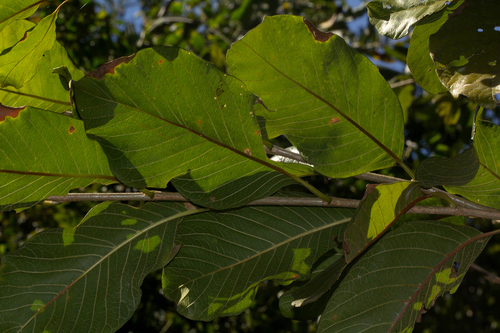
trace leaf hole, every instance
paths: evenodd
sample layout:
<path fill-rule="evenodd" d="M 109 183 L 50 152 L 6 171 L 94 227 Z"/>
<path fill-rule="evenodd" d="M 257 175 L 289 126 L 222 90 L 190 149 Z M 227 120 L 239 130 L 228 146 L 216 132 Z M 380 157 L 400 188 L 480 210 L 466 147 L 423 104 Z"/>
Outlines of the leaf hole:
<path fill-rule="evenodd" d="M 479 32 L 483 32 L 483 29 L 479 28 L 476 30 Z"/>
<path fill-rule="evenodd" d="M 500 31 L 500 26 L 495 26 L 494 29 L 496 31 Z"/>

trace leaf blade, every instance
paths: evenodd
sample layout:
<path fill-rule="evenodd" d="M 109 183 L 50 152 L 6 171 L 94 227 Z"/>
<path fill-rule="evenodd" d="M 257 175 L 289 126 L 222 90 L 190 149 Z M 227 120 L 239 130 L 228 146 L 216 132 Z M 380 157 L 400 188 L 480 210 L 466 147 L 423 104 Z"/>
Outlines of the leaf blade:
<path fill-rule="evenodd" d="M 258 115 L 260 124 L 271 138 L 284 134 L 318 172 L 329 176 L 342 178 L 390 166 L 397 162 L 401 162 L 403 117 L 399 101 L 373 64 L 352 49 L 338 36 L 322 33 L 300 17 L 279 16 L 265 18 L 262 24 L 250 32 L 241 40 L 233 44 L 227 55 L 230 72 L 244 82 L 250 90 L 260 97 L 267 109 L 262 108 Z M 388 123 L 395 124 L 386 133 Z M 360 96 L 371 96 L 367 100 Z"/>
<path fill-rule="evenodd" d="M 429 0 L 424 2 L 417 0 L 372 0 L 367 5 L 369 18 L 372 25 L 376 27 L 380 34 L 394 39 L 398 39 L 407 35 L 410 27 L 425 17 L 441 10 L 446 7 L 447 0 Z"/>
<path fill-rule="evenodd" d="M 202 320 L 209 320 L 217 316 L 226 316 L 240 313 L 250 305 L 260 281 L 267 279 L 273 279 L 285 284 L 308 277 L 311 264 L 324 253 L 334 247 L 333 237 L 338 236 L 344 224 L 349 220 L 352 211 L 341 209 L 246 207 L 226 213 L 206 213 L 184 220 L 179 226 L 176 241 L 183 244 L 183 248 L 175 259 L 163 271 L 163 287 L 166 296 L 178 303 L 178 312 L 187 317 Z"/>
<path fill-rule="evenodd" d="M 318 332 L 337 332 L 341 330 L 348 332 L 357 332 L 369 329 L 375 332 L 402 331 L 411 331 L 415 322 L 425 310 L 431 307 L 437 298 L 447 292 L 455 292 L 469 267 L 485 246 L 488 239 L 473 228 L 465 226 L 454 226 L 440 221 L 414 221 L 388 233 L 353 266 L 332 297 L 320 321 Z M 455 261 L 460 265 L 457 272 Z M 413 237 L 408 237 L 408 232 Z"/>
<path fill-rule="evenodd" d="M 500 8 L 498 2 L 478 1 L 467 1 L 454 11 L 438 31 L 429 37 L 429 47 L 433 60 L 438 66 L 437 72 L 441 81 L 456 99 L 461 93 L 486 108 L 493 109 L 500 103 L 496 96 L 500 91 L 500 83 L 497 62 L 497 51 L 500 46 L 498 39 L 496 13 Z M 458 41 L 461 47 L 457 46 Z"/>
<path fill-rule="evenodd" d="M 126 60 L 127 64 L 111 64 L 100 80 L 87 77 L 75 83 L 74 96 L 80 117 L 84 120 L 87 134 L 99 142 L 110 159 L 112 172 L 124 183 L 137 188 L 148 187 L 165 187 L 168 181 L 173 179 L 179 191 L 197 204 L 218 209 L 225 209 L 241 205 L 273 193 L 281 186 L 295 182 L 286 171 L 280 168 L 279 164 L 268 160 L 263 147 L 259 128 L 253 117 L 253 98 L 240 81 L 221 72 L 214 66 L 185 51 L 176 48 L 158 47 L 141 51 Z M 249 185 L 253 188 L 251 192 L 230 196 L 226 188 L 241 188 Z M 165 82 L 164 77 L 172 78 Z"/>
<path fill-rule="evenodd" d="M 51 195 L 65 195 L 72 189 L 78 187 L 84 187 L 94 183 L 110 184 L 116 181 L 110 170 L 105 156 L 101 148 L 93 141 L 86 137 L 82 121 L 58 114 L 28 107 L 15 109 L 15 113 L 9 114 L 5 120 L 0 121 L 0 183 L 0 211 L 32 206 Z M 68 158 L 58 158 L 63 156 Z"/>

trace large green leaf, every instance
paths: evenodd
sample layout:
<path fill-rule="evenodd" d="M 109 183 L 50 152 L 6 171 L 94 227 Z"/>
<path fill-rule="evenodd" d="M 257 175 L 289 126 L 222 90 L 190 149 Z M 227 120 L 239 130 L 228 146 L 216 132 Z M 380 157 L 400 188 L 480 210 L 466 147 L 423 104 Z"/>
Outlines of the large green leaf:
<path fill-rule="evenodd" d="M 176 225 L 182 216 L 190 214 L 197 211 L 187 211 L 179 204 L 149 203 L 140 209 L 121 204 L 108 202 L 95 207 L 77 227 L 70 229 L 50 229 L 36 235 L 18 250 L 4 256 L 0 270 L 0 332 L 114 332 L 132 316 L 141 299 L 140 287 L 145 276 L 167 264 L 177 252 L 179 247 L 174 244 Z"/>
<path fill-rule="evenodd" d="M 15 20 L 4 29 L 0 31 L 0 49 L 2 51 L 11 47 L 21 40 L 26 32 L 37 25 L 27 20 Z"/>
<path fill-rule="evenodd" d="M 379 33 L 393 39 L 398 39 L 407 35 L 410 27 L 425 17 L 443 9 L 451 1 L 443 0 L 373 0 L 367 4 L 370 22 L 376 27 Z"/>
<path fill-rule="evenodd" d="M 407 61 L 408 66 L 416 82 L 421 85 L 423 89 L 433 94 L 443 93 L 447 90 L 440 81 L 436 71 L 437 67 L 431 57 L 429 50 L 429 37 L 436 32 L 446 21 L 450 12 L 461 4 L 464 0 L 455 1 L 453 5 L 448 6 L 445 10 L 438 12 L 424 18 L 416 24 L 410 39 L 410 45 L 408 50 Z"/>
<path fill-rule="evenodd" d="M 447 292 L 454 293 L 458 287 L 469 267 L 484 248 L 489 238 L 481 236 L 480 232 L 470 227 L 453 225 L 438 221 L 419 221 L 406 224 L 387 234 L 378 242 L 350 269 L 348 274 L 336 290 L 321 317 L 318 332 L 343 332 L 347 333 L 370 332 L 411 332 L 415 323 L 427 309 L 433 306 L 437 298 Z"/>
<path fill-rule="evenodd" d="M 104 76 L 97 74 L 98 79 L 88 76 L 75 83 L 74 88 L 75 100 L 79 115 L 84 120 L 87 133 L 90 137 L 98 140 L 109 158 L 111 170 L 121 182 L 133 187 L 165 187 L 168 181 L 176 177 L 174 184 L 179 191 L 195 203 L 217 209 L 241 206 L 253 200 L 267 196 L 284 186 L 294 182 L 277 163 L 270 161 L 265 154 L 260 131 L 253 114 L 254 97 L 245 89 L 242 82 L 219 71 L 215 66 L 200 59 L 189 52 L 176 48 L 158 47 L 141 51 L 134 56 L 107 65 L 99 72 L 110 73 Z M 117 65 L 121 61 L 129 63 Z"/>
<path fill-rule="evenodd" d="M 52 72 L 55 67 L 66 66 L 71 75 L 74 80 L 78 80 L 84 76 L 83 72 L 74 65 L 63 46 L 56 41 L 51 49 L 45 52 L 42 59 L 38 62 L 36 67 L 37 75 L 23 85 L 19 90 L 12 87 L 0 88 L 0 102 L 4 105 L 8 105 L 13 107 L 26 106 L 31 106 L 50 111 L 59 112 L 63 112 L 71 108 L 70 99 L 70 94 L 68 90 L 68 86 L 66 82 L 62 82 L 58 74 Z"/>
<path fill-rule="evenodd" d="M 477 156 L 477 160 L 475 164 L 480 163 L 474 178 L 466 184 L 459 186 L 446 186 L 447 190 L 453 193 L 459 194 L 477 203 L 495 208 L 500 210 L 500 127 L 488 121 L 478 119 L 482 116 L 479 114 L 476 123 L 476 131 L 474 144 L 474 149 Z M 468 167 L 473 168 L 474 164 Z M 465 166 L 464 170 L 468 169 Z"/>
<path fill-rule="evenodd" d="M 0 211 L 32 206 L 51 195 L 66 195 L 72 188 L 83 187 L 93 183 L 99 183 L 108 184 L 116 181 L 109 169 L 106 157 L 98 144 L 94 141 L 87 138 L 84 131 L 83 122 L 63 115 L 29 107 L 25 109 L 21 108 L 16 109 L 0 107 Z"/>
<path fill-rule="evenodd" d="M 352 210 L 297 207 L 248 207 L 237 210 L 218 213 L 206 213 L 186 218 L 178 225 L 176 243 L 183 244 L 179 254 L 163 271 L 163 284 L 165 295 L 177 302 L 177 311 L 187 317 L 199 320 L 210 320 L 218 316 L 228 316 L 240 313 L 251 304 L 260 282 L 267 279 L 273 279 L 283 284 L 288 284 L 296 280 L 303 280 L 309 277 L 311 266 L 321 255 L 336 246 L 335 239 L 340 236 L 344 226 L 352 217 Z"/>
<path fill-rule="evenodd" d="M 9 50 L 0 57 L 0 88 L 11 86 L 18 89 L 22 86 L 35 75 L 38 62 L 42 59 L 43 55 L 46 51 L 51 49 L 55 41 L 56 36 L 55 31 L 55 21 L 57 17 L 58 11 L 54 11 L 52 14 L 45 17 L 31 30 L 26 33 L 26 37 L 21 40 Z"/>
<path fill-rule="evenodd" d="M 402 154 L 403 144 L 403 115 L 398 99 L 378 70 L 368 59 L 351 48 L 338 36 L 320 32 L 301 17 L 287 16 L 265 17 L 263 23 L 248 33 L 244 38 L 233 44 L 227 55 L 230 72 L 244 82 L 248 88 L 262 99 L 265 106 L 256 111 L 258 119 L 270 138 L 284 134 L 316 170 L 331 177 L 346 177 L 394 165 Z"/>
<path fill-rule="evenodd" d="M 34 13 L 37 9 L 39 5 L 45 1 L 27 0 L 0 0 L 0 31 L 4 29 L 13 23 L 13 21 L 21 19 L 28 17 Z"/>
<path fill-rule="evenodd" d="M 500 101 L 494 96 L 500 92 L 500 64 L 497 51 L 500 47 L 500 34 L 497 14 L 500 10 L 500 3 L 496 1 L 475 0 L 473 1 L 466 1 L 450 15 L 448 19 L 434 35 L 430 36 L 429 48 L 434 61 L 439 66 L 437 72 L 442 82 L 456 98 L 462 94 L 487 108 L 495 108 Z"/>
<path fill-rule="evenodd" d="M 406 182 L 399 182 L 399 183 L 379 185 L 367 185 L 365 195 L 357 210 L 355 215 L 347 227 L 343 238 L 345 258 L 347 263 L 351 262 L 356 257 L 390 228 L 395 221 L 411 207 L 410 204 L 415 204 L 417 199 L 423 196 L 417 184 Z"/>

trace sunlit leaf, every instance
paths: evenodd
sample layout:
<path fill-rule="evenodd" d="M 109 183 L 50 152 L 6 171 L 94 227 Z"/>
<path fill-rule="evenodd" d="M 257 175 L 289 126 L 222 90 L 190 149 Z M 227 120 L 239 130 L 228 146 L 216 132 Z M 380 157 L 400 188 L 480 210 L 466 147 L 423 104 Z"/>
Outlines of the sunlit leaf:
<path fill-rule="evenodd" d="M 338 36 L 317 30 L 301 17 L 287 16 L 266 17 L 262 23 L 233 45 L 228 52 L 228 64 L 231 73 L 243 81 L 251 91 L 262 99 L 265 106 L 256 111 L 258 120 L 271 139 L 284 134 L 318 172 L 333 177 L 346 177 L 394 165 L 401 155 L 403 147 L 403 116 L 398 99 L 378 70 L 368 59 L 351 48 Z"/>
<path fill-rule="evenodd" d="M 375 26 L 380 34 L 394 39 L 398 39 L 407 35 L 410 27 L 426 16 L 430 15 L 443 9 L 451 1 L 441 0 L 428 0 L 424 1 L 420 0 L 373 0 L 367 4 L 369 18 L 371 23 Z"/>
<path fill-rule="evenodd" d="M 254 97 L 245 89 L 242 82 L 219 71 L 215 66 L 200 59 L 189 52 L 175 48 L 158 47 L 141 51 L 135 55 L 107 65 L 94 74 L 98 79 L 89 76 L 75 83 L 74 95 L 79 115 L 84 121 L 87 133 L 90 137 L 98 140 L 109 158 L 111 170 L 120 181 L 135 188 L 150 187 L 166 187 L 167 182 L 176 177 L 174 184 L 183 195 L 198 204 L 218 209 L 241 206 L 249 202 L 269 195 L 295 181 L 281 173 L 280 164 L 268 160 L 263 147 L 260 130 L 253 114 Z"/>
<path fill-rule="evenodd" d="M 480 232 L 468 226 L 457 226 L 438 221 L 419 221 L 406 224 L 384 236 L 350 269 L 348 274 L 336 290 L 321 317 L 318 332 L 349 332 L 356 333 L 365 331 L 376 332 L 411 332 L 416 320 L 420 321 L 421 315 L 434 305 L 436 299 L 447 292 L 454 293 L 458 287 L 469 267 L 484 248 L 489 238 L 481 236 Z"/>
<path fill-rule="evenodd" d="M 176 243 L 182 243 L 182 248 L 176 258 L 163 271 L 163 284 L 165 295 L 177 303 L 177 311 L 186 317 L 199 320 L 210 320 L 218 316 L 228 316 L 240 313 L 252 303 L 260 281 L 272 279 L 286 285 L 296 280 L 303 280 L 309 277 L 311 266 L 321 255 L 336 246 L 335 240 L 340 234 L 352 215 L 352 210 L 297 207 L 248 207 L 242 209 L 218 213 L 206 213 L 186 218 L 178 225 Z"/>
<path fill-rule="evenodd" d="M 78 80 L 84 76 L 83 72 L 74 65 L 63 46 L 56 41 L 52 48 L 44 53 L 43 57 L 38 63 L 36 67 L 37 75 L 23 85 L 19 90 L 12 87 L 0 88 L 0 102 L 5 105 L 14 106 L 31 106 L 50 111 L 59 112 L 63 112 L 71 109 L 70 98 L 67 82 L 62 82 L 58 74 L 52 73 L 53 69 L 60 66 L 66 66 L 71 75 L 74 80 Z"/>
<path fill-rule="evenodd" d="M 408 206 L 423 195 L 416 184 L 408 182 L 398 182 L 400 183 L 377 185 L 367 185 L 365 196 L 359 206 L 354 217 L 347 227 L 343 239 L 344 245 L 344 251 L 347 263 L 351 262 L 355 258 L 370 245 L 387 231 L 395 221 L 412 206 Z"/>
<path fill-rule="evenodd" d="M 72 188 L 83 187 L 93 183 L 109 184 L 117 181 L 109 169 L 106 158 L 101 148 L 95 141 L 88 139 L 85 133 L 82 121 L 58 114 L 28 107 L 23 108 L 0 110 L 0 211 L 32 206 L 51 195 L 66 195 Z"/>
<path fill-rule="evenodd" d="M 57 11 L 45 17 L 31 30 L 26 33 L 25 37 L 14 46 L 6 53 L 0 57 L 0 88 L 11 86 L 18 89 L 22 86 L 35 75 L 38 62 L 42 59 L 43 55 L 46 51 L 51 49 L 55 41 L 55 22 L 58 12 Z"/>
<path fill-rule="evenodd" d="M 14 46 L 17 42 L 21 40 L 26 32 L 36 26 L 34 23 L 27 20 L 15 20 L 10 24 L 2 30 L 0 30 L 0 50 L 4 52 L 4 50 Z"/>
<path fill-rule="evenodd" d="M 438 66 L 437 72 L 442 82 L 456 98 L 461 94 L 468 97 L 486 108 L 495 108 L 500 102 L 496 95 L 500 93 L 500 63 L 498 63 L 498 50 L 500 46 L 500 27 L 497 17 L 500 10 L 500 3 L 496 1 L 477 0 L 465 2 L 450 15 L 448 19 L 435 34 L 431 35 L 429 39 L 429 48 L 434 61 Z"/>
<path fill-rule="evenodd" d="M 94 208 L 77 227 L 70 229 L 50 229 L 34 236 L 18 250 L 3 256 L 0 271 L 0 301 L 1 305 L 0 332 L 114 332 L 130 318 L 138 306 L 141 299 L 140 285 L 147 274 L 161 268 L 171 260 L 179 248 L 174 242 L 176 224 L 179 218 L 190 213 L 178 204 L 149 203 L 140 209 L 117 203 L 104 203 Z"/>
<path fill-rule="evenodd" d="M 45 1 L 31 0 L 3 0 L 0 4 L 0 30 L 4 29 L 13 23 L 13 21 L 29 17 L 31 15 L 35 12 L 40 4 Z"/>

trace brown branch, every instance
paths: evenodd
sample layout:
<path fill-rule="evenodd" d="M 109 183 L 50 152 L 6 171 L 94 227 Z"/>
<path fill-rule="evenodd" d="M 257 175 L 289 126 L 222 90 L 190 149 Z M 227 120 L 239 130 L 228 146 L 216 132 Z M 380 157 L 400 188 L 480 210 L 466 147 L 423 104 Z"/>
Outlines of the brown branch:
<path fill-rule="evenodd" d="M 485 278 L 489 281 L 493 283 L 500 284 L 500 277 L 486 270 L 478 265 L 474 263 L 470 266 L 473 269 L 477 270 L 477 271 L 482 273 L 485 274 Z"/>
<path fill-rule="evenodd" d="M 58 203 L 78 201 L 163 201 L 188 202 L 188 200 L 178 193 L 155 192 L 153 198 L 139 192 L 131 193 L 71 193 L 65 196 L 51 196 L 46 200 L 53 203 Z M 331 203 L 329 204 L 318 198 L 308 197 L 269 197 L 253 201 L 247 205 L 251 206 L 297 206 L 320 207 L 357 208 L 361 200 L 332 197 Z M 408 211 L 408 213 L 415 214 L 443 215 L 454 216 L 465 216 L 482 218 L 500 220 L 500 211 L 491 209 L 479 209 L 460 206 L 454 207 L 420 206 L 415 206 Z"/>
<path fill-rule="evenodd" d="M 492 208 L 475 203 L 462 197 L 457 196 L 449 193 L 443 190 L 434 187 L 429 189 L 422 189 L 423 194 L 443 193 L 450 197 L 451 200 L 458 206 L 469 208 L 477 210 L 484 210 L 494 212 L 498 211 Z M 410 181 L 405 179 L 389 176 L 369 172 L 354 176 L 355 178 L 362 179 L 373 182 L 382 184 L 387 183 L 395 183 L 399 182 Z M 284 157 L 298 161 L 304 163 L 305 161 L 301 155 L 282 148 L 277 146 L 273 146 L 271 150 L 268 147 L 264 146 L 266 153 Z"/>

